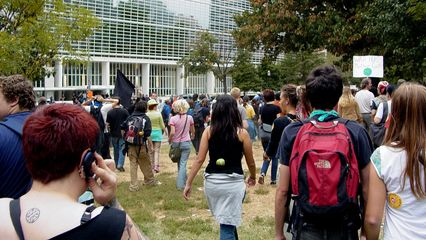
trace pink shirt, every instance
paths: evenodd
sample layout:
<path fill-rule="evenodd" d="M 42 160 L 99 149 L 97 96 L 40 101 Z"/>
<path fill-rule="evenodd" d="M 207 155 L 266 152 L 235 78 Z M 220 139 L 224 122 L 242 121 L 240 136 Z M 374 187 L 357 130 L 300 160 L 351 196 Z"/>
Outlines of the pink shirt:
<path fill-rule="evenodd" d="M 175 129 L 175 133 L 172 140 L 174 142 L 181 142 L 190 141 L 190 127 L 194 125 L 194 122 L 192 116 L 186 114 L 184 115 L 179 115 L 179 114 L 170 118 L 169 124 L 170 126 L 174 126 Z M 187 120 L 185 129 L 184 129 L 184 125 L 186 120 L 187 117 Z M 182 135 L 183 130 L 186 130 L 185 131 Z"/>

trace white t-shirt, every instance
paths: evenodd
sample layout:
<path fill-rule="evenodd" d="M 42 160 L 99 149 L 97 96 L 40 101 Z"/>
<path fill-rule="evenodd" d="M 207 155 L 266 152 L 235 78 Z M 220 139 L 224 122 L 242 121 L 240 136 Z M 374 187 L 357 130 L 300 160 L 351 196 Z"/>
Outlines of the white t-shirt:
<path fill-rule="evenodd" d="M 380 103 L 377 110 L 375 117 L 376 118 L 381 119 L 383 118 L 384 110 L 384 104 L 382 103 Z M 389 100 L 387 101 L 388 105 L 388 117 L 391 112 L 391 100 Z"/>
<path fill-rule="evenodd" d="M 426 239 L 426 199 L 419 200 L 412 194 L 408 177 L 405 182 L 404 190 L 402 190 L 402 184 L 401 177 L 406 167 L 406 154 L 405 150 L 395 148 L 386 146 L 381 146 L 372 153 L 371 160 L 376 171 L 380 179 L 382 179 L 386 187 L 386 204 L 384 230 L 384 239 Z M 424 184 L 424 172 L 421 166 L 420 171 L 420 182 Z"/>
<path fill-rule="evenodd" d="M 374 99 L 374 94 L 368 90 L 361 90 L 357 92 L 355 96 L 355 99 L 359 106 L 360 112 L 361 113 L 371 113 L 371 108 L 370 108 L 372 100 Z"/>
<path fill-rule="evenodd" d="M 108 103 L 104 103 L 102 106 L 101 111 L 101 113 L 105 123 L 106 124 L 107 115 L 109 111 L 113 108 L 112 104 Z M 88 106 L 83 106 L 86 112 L 90 113 L 90 109 L 91 107 L 90 105 Z M 106 126 L 104 132 L 108 132 L 108 128 L 107 130 Z"/>

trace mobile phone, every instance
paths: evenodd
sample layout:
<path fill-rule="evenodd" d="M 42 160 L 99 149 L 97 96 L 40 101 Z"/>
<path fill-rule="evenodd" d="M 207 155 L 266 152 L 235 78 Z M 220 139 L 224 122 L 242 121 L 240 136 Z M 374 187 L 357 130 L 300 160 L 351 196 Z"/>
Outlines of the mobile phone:
<path fill-rule="evenodd" d="M 92 163 L 96 161 L 95 154 L 94 155 L 95 151 L 93 150 L 89 150 L 91 151 L 87 151 L 83 159 L 83 169 L 86 180 L 90 179 L 88 178 L 93 178 L 95 175 L 92 170 Z"/>

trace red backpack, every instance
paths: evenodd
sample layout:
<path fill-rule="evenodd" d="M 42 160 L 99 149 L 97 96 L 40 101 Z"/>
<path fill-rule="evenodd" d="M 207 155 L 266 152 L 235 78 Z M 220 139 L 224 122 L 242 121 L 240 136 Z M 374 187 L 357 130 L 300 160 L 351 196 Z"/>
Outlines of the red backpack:
<path fill-rule="evenodd" d="M 353 145 L 348 131 L 345 125 L 345 120 L 341 119 L 329 122 L 319 122 L 312 120 L 305 123 L 300 129 L 297 135 L 294 143 L 290 160 L 290 170 L 292 191 L 303 215 L 311 217 L 321 217 L 317 219 L 323 219 L 327 216 L 338 219 L 343 216 L 350 210 L 349 206 L 357 206 L 357 193 L 359 182 L 358 162 L 355 155 Z"/>

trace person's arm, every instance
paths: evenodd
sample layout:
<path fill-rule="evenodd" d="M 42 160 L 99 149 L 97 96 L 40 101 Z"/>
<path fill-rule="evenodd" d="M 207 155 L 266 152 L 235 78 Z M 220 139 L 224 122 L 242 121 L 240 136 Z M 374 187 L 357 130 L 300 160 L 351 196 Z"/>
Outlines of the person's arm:
<path fill-rule="evenodd" d="M 247 181 L 249 185 L 250 186 L 254 186 L 256 181 L 256 167 L 253 155 L 252 145 L 249 134 L 248 134 L 247 130 L 241 128 L 240 137 L 243 143 L 243 150 L 246 161 L 246 163 L 250 173 L 250 175 Z"/>
<path fill-rule="evenodd" d="M 192 141 L 195 137 L 195 128 L 193 123 L 191 126 L 190 124 L 190 137 Z"/>
<path fill-rule="evenodd" d="M 279 179 L 275 197 L 275 240 L 282 240 L 286 239 L 284 235 L 284 230 L 283 232 L 285 218 L 287 211 L 286 203 L 288 198 L 289 187 L 290 181 L 290 171 L 288 166 L 280 164 L 279 171 Z"/>
<path fill-rule="evenodd" d="M 168 138 L 169 143 L 172 143 L 173 138 L 175 134 L 175 127 L 174 125 L 170 125 L 170 127 L 169 140 Z"/>
<path fill-rule="evenodd" d="M 190 173 L 189 174 L 183 193 L 183 197 L 187 200 L 189 200 L 192 188 L 192 183 L 194 179 L 204 162 L 205 161 L 208 150 L 208 142 L 210 131 L 210 127 L 208 127 L 204 130 L 200 143 L 199 150 L 196 161 L 192 164 Z"/>
<path fill-rule="evenodd" d="M 378 124 L 380 123 L 383 116 L 383 103 L 380 103 L 374 118 L 374 123 Z"/>
<path fill-rule="evenodd" d="M 126 215 L 126 221 L 125 226 L 122 237 L 120 238 L 123 240 L 127 240 L 131 239 L 131 240 L 135 239 L 140 240 L 148 240 L 148 238 L 147 238 L 133 221 L 127 213 Z"/>
<path fill-rule="evenodd" d="M 369 186 L 368 201 L 366 207 L 366 212 L 365 216 L 364 225 L 365 230 L 367 239 L 378 239 L 380 232 L 380 226 L 382 221 L 385 203 L 386 201 L 386 188 L 384 183 L 379 177 L 374 167 L 369 167 Z"/>
<path fill-rule="evenodd" d="M 124 240 L 134 239 L 143 240 L 147 240 L 147 238 L 133 221 L 130 216 L 126 213 L 126 221 L 124 229 L 122 235 L 121 239 Z M 123 207 L 121 205 L 115 197 L 107 204 L 105 204 L 109 207 L 114 208 L 124 211 Z"/>

